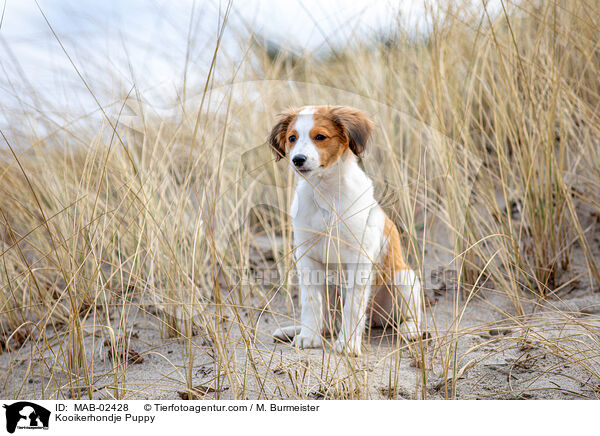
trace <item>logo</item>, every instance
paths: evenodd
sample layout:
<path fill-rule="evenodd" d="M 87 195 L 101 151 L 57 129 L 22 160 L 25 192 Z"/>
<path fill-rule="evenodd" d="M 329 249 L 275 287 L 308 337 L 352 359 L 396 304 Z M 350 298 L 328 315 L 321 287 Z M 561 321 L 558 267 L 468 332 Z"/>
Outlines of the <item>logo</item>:
<path fill-rule="evenodd" d="M 17 402 L 10 405 L 2 405 L 6 410 L 6 428 L 9 433 L 14 433 L 16 429 L 48 429 L 51 412 L 43 407 L 31 402 L 21 401 L 23 402 Z"/>

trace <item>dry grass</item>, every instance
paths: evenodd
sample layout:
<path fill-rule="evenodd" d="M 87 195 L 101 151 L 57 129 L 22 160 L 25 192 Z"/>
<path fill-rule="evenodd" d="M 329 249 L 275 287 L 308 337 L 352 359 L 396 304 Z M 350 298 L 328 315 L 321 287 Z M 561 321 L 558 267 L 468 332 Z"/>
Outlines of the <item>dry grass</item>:
<path fill-rule="evenodd" d="M 134 87 L 127 95 L 109 95 L 114 101 L 86 119 L 54 125 L 36 113 L 25 106 L 4 134 L 0 153 L 0 332 L 3 391 L 15 397 L 58 398 L 132 398 L 186 395 L 237 398 L 334 398 L 525 397 L 555 388 L 535 384 L 566 366 L 577 388 L 556 385 L 555 391 L 578 397 L 598 398 L 600 345 L 598 308 L 600 209 L 600 98 L 599 3 L 565 2 L 506 4 L 498 16 L 455 7 L 432 13 L 432 34 L 416 39 L 399 28 L 371 40 L 356 38 L 323 54 L 301 53 L 250 40 L 241 65 L 220 61 L 218 43 L 213 56 L 220 74 L 211 69 L 204 88 L 191 90 L 184 80 L 174 111 L 162 117 L 144 102 L 143 91 Z M 314 103 L 349 104 L 371 112 L 378 130 L 363 164 L 375 181 L 382 203 L 401 229 L 409 261 L 423 278 L 429 300 L 427 329 L 432 337 L 414 344 L 372 333 L 364 359 L 335 355 L 329 348 L 303 353 L 272 343 L 269 334 L 276 324 L 297 320 L 290 224 L 287 212 L 293 190 L 292 176 L 273 160 L 264 141 L 276 114 L 286 107 Z M 509 381 L 487 393 L 478 390 L 492 365 Z M 511 376 L 519 371 L 530 376 L 514 386 Z M 437 282 L 430 280 L 435 269 L 444 274 Z M 134 343 L 142 363 L 131 353 Z"/>

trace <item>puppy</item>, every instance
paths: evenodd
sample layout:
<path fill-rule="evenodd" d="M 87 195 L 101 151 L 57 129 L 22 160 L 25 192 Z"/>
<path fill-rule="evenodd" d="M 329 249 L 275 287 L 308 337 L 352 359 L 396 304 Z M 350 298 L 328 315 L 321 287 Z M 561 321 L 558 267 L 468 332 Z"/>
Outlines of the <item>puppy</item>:
<path fill-rule="evenodd" d="M 309 106 L 290 110 L 280 116 L 269 137 L 269 142 L 278 158 L 289 158 L 290 165 L 297 174 L 297 184 L 290 213 L 292 218 L 296 263 L 300 278 L 301 314 L 300 325 L 278 329 L 273 334 L 275 338 L 282 340 L 293 338 L 293 345 L 300 348 L 322 347 L 324 320 L 324 300 L 327 296 L 327 276 L 332 269 L 343 274 L 343 306 L 341 312 L 341 325 L 335 345 L 335 351 L 359 356 L 367 314 L 372 325 L 401 324 L 400 332 L 406 340 L 414 340 L 420 336 L 422 313 L 421 285 L 417 276 L 404 262 L 397 228 L 375 200 L 372 181 L 359 166 L 357 158 L 365 149 L 374 125 L 362 111 L 350 107 L 330 106 Z"/>

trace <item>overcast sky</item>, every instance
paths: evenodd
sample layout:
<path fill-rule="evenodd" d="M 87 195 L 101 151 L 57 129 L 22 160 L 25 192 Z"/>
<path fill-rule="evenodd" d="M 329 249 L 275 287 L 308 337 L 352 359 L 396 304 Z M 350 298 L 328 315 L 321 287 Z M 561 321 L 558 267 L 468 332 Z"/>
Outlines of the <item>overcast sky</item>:
<path fill-rule="evenodd" d="M 119 93 L 134 82 L 141 88 L 181 86 L 186 56 L 188 36 L 191 41 L 188 63 L 189 81 L 200 80 L 206 73 L 209 57 L 214 49 L 220 19 L 227 5 L 225 1 L 155 0 L 39 0 L 39 9 L 34 0 L 0 0 L 0 6 L 4 6 L 0 31 L 0 98 L 3 113 L 22 104 L 34 106 L 41 110 L 51 110 L 42 103 L 50 97 L 54 109 L 76 110 L 73 106 L 90 104 L 84 85 L 50 28 L 54 30 L 68 54 L 94 91 Z M 237 41 L 246 39 L 249 31 L 256 32 L 271 40 L 301 50 L 318 51 L 330 44 L 341 44 L 352 34 L 369 34 L 389 28 L 400 12 L 407 23 L 423 21 L 423 2 L 379 0 L 358 1 L 318 0 L 253 0 L 234 2 L 225 34 L 222 55 L 234 58 L 241 52 Z"/>
<path fill-rule="evenodd" d="M 23 108 L 29 113 L 34 109 L 41 118 L 50 117 L 60 124 L 99 107 L 85 86 L 90 87 L 104 108 L 122 99 L 135 85 L 154 108 L 168 110 L 165 100 L 172 104 L 180 93 L 185 70 L 188 85 L 203 84 L 227 2 L 216 0 L 37 0 L 0 0 L 0 129 L 13 121 Z M 252 32 L 293 50 L 315 53 L 327 49 L 328 45 L 343 45 L 352 36 L 369 36 L 397 28 L 398 22 L 411 33 L 426 33 L 428 29 L 428 11 L 435 9 L 435 0 L 244 0 L 236 0 L 233 4 L 219 53 L 220 62 L 239 60 Z M 480 8 L 482 0 L 464 0 Z"/>

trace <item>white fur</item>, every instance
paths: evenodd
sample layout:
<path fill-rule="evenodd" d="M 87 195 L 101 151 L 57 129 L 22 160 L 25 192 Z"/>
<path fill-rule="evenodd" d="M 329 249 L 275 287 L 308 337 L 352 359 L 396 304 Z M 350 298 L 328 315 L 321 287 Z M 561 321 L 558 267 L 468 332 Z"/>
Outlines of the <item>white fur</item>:
<path fill-rule="evenodd" d="M 335 343 L 335 351 L 359 355 L 367 308 L 371 292 L 371 283 L 374 276 L 372 263 L 379 263 L 388 243 L 384 235 L 385 216 L 375 199 L 372 182 L 359 166 L 355 155 L 348 149 L 339 160 L 327 168 L 320 168 L 320 153 L 308 135 L 313 125 L 313 109 L 300 111 L 295 127 L 298 133 L 297 141 L 290 151 L 290 161 L 296 153 L 306 154 L 314 171 L 299 175 L 291 210 L 294 234 L 295 253 L 300 281 L 301 303 L 301 318 L 299 328 L 287 327 L 273 332 L 276 338 L 285 340 L 293 336 L 293 345 L 301 348 L 322 347 L 322 332 L 324 325 L 324 315 L 325 275 L 332 265 L 343 265 L 346 275 L 341 328 Z M 404 322 L 402 331 L 409 340 L 418 337 L 421 321 L 421 296 L 419 280 L 412 270 L 399 271 L 394 280 L 402 295 Z"/>
<path fill-rule="evenodd" d="M 313 116 L 315 112 L 314 108 L 308 107 L 299 112 L 295 125 L 297 139 L 290 151 L 290 163 L 293 168 L 293 158 L 298 155 L 305 155 L 307 160 L 302 169 L 311 170 L 316 170 L 320 165 L 320 153 L 310 137 L 310 131 L 314 125 L 314 121 Z"/>

